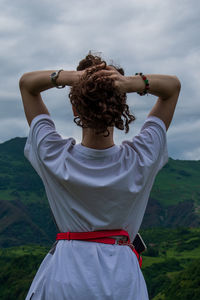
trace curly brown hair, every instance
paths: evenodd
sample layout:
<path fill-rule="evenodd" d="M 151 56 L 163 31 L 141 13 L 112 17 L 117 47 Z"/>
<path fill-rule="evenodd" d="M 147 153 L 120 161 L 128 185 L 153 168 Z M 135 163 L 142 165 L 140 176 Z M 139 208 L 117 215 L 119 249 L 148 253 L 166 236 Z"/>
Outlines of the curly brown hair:
<path fill-rule="evenodd" d="M 127 98 L 125 93 L 120 93 L 118 89 L 114 85 L 114 79 L 94 74 L 101 69 L 105 69 L 107 65 L 100 57 L 90 54 L 80 61 L 77 70 L 79 71 L 86 70 L 85 74 L 80 79 L 76 85 L 72 86 L 69 95 L 70 100 L 78 115 L 74 119 L 75 123 L 83 128 L 94 128 L 96 134 L 107 133 L 103 136 L 108 136 L 109 132 L 108 127 L 115 127 L 128 133 L 129 129 L 129 124 L 136 119 L 129 111 L 129 107 L 126 103 Z M 116 67 L 112 65 L 120 74 L 124 75 L 124 69 Z"/>

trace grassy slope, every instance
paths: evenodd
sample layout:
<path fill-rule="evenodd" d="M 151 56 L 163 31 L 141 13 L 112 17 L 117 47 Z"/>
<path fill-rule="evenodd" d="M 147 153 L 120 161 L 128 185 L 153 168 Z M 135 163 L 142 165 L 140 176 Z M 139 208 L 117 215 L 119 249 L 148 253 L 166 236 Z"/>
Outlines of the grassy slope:
<path fill-rule="evenodd" d="M 159 201 L 164 205 L 167 206 L 176 204 L 185 200 L 194 200 L 197 208 L 200 204 L 200 161 L 191 161 L 175 160 L 169 159 L 168 163 L 158 174 L 153 187 L 151 194 L 151 196 Z"/>
<path fill-rule="evenodd" d="M 148 250 L 143 256 L 143 273 L 146 280 L 150 296 L 150 299 L 157 300 L 167 300 L 167 292 L 169 287 L 173 286 L 183 272 L 189 268 L 191 263 L 196 261 L 199 259 L 200 249 L 200 228 L 190 229 L 184 228 L 174 229 L 175 230 L 163 229 L 156 229 L 146 230 L 141 233 L 148 245 Z M 192 300 L 197 300 L 193 297 L 191 292 L 189 299 Z M 182 293 L 180 297 L 184 297 Z M 193 287 L 198 289 L 198 286 Z"/>
<path fill-rule="evenodd" d="M 4 249 L 0 249 L 0 299 L 3 300 L 14 300 L 12 299 L 24 300 L 33 278 L 41 262 L 49 249 L 45 247 L 36 245 L 25 246 L 8 248 Z"/>

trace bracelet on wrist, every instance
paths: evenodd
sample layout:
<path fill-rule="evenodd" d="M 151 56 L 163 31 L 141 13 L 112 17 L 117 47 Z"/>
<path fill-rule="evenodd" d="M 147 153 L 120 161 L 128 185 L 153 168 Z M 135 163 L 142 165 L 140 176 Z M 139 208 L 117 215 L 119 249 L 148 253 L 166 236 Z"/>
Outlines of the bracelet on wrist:
<path fill-rule="evenodd" d="M 137 75 L 141 76 L 141 77 L 143 80 L 145 84 L 145 90 L 144 88 L 143 92 L 137 92 L 137 94 L 139 94 L 141 96 L 148 94 L 148 90 L 150 89 L 149 82 L 146 76 L 144 75 L 142 74 L 144 73 L 139 72 L 141 73 L 135 73 L 135 75 Z"/>
<path fill-rule="evenodd" d="M 61 71 L 63 71 L 63 69 L 61 69 L 57 71 L 52 73 L 50 76 L 52 82 L 56 88 L 61 89 L 65 87 L 65 85 L 58 86 L 60 85 L 57 84 L 57 80 Z"/>

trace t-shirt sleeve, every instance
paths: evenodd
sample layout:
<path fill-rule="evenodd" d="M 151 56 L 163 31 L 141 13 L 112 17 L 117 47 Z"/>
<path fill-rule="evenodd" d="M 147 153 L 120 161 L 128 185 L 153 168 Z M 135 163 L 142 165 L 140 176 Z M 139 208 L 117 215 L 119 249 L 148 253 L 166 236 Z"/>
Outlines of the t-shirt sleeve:
<path fill-rule="evenodd" d="M 134 137 L 132 141 L 126 143 L 133 148 L 137 155 L 139 159 L 141 164 L 148 166 L 152 165 L 152 164 L 156 165 L 157 172 L 167 163 L 168 159 L 167 141 L 166 134 L 166 128 L 164 122 L 160 119 L 154 116 L 149 116 L 146 120 L 140 131 L 140 133 Z"/>
<path fill-rule="evenodd" d="M 32 165 L 39 175 L 42 177 L 41 170 L 41 166 L 45 160 L 49 160 L 49 161 L 53 160 L 57 156 L 59 156 L 59 152 L 62 151 L 66 142 L 58 133 L 56 130 L 55 125 L 53 121 L 50 116 L 45 114 L 42 114 L 37 116 L 32 120 L 28 137 L 25 145 L 24 152 L 25 157 L 29 160 Z"/>

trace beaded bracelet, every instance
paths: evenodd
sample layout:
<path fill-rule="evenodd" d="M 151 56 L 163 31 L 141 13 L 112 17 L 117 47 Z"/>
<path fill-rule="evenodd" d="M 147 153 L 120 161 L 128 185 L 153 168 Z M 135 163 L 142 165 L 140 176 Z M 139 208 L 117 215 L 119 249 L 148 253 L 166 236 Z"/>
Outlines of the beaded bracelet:
<path fill-rule="evenodd" d="M 144 75 L 142 74 L 144 73 L 139 72 L 141 73 L 135 73 L 135 75 L 140 75 L 144 81 L 145 83 L 145 88 L 143 92 L 137 92 L 137 94 L 139 94 L 141 96 L 148 94 L 148 91 L 150 87 L 149 84 L 149 82 L 146 76 Z"/>

